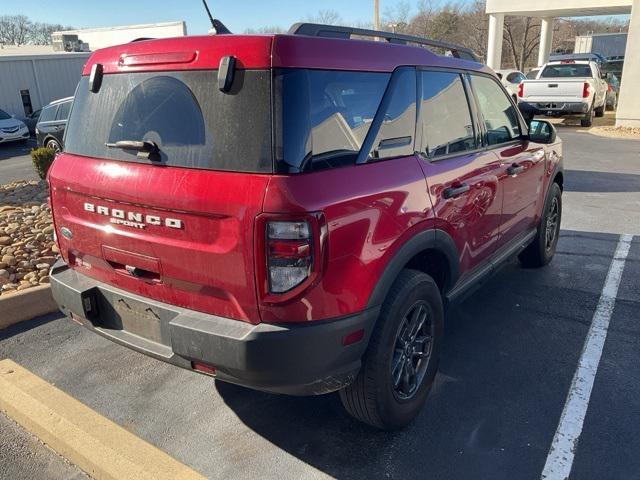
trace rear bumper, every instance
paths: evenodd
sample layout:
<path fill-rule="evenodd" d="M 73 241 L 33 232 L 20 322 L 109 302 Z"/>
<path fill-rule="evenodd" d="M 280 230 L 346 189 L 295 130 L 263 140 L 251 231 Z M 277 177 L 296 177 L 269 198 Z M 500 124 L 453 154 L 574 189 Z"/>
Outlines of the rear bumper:
<path fill-rule="evenodd" d="M 205 363 L 216 368 L 216 378 L 225 381 L 261 390 L 296 395 L 317 395 L 337 390 L 352 382 L 361 367 L 361 360 L 380 309 L 374 308 L 343 318 L 306 324 L 275 325 L 262 323 L 257 325 L 185 309 L 132 294 L 96 281 L 70 268 L 59 260 L 51 269 L 51 286 L 54 298 L 63 313 L 81 322 L 84 326 L 125 346 L 189 370 L 193 361 Z M 364 328 L 364 337 L 359 342 L 346 346 L 342 344 L 343 336 Z"/>
<path fill-rule="evenodd" d="M 552 101 L 546 102 L 521 102 L 519 104 L 519 108 L 529 111 L 536 115 L 559 116 L 566 115 L 585 114 L 589 109 L 589 104 L 580 102 L 556 102 Z"/>

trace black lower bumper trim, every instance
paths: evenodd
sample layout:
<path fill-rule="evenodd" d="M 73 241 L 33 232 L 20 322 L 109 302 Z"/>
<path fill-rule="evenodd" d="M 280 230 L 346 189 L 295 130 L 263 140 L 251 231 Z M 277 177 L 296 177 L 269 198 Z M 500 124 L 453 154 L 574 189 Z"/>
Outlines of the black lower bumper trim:
<path fill-rule="evenodd" d="M 326 393 L 337 390 L 349 384 L 360 369 L 361 360 L 379 312 L 379 307 L 366 310 L 357 314 L 333 320 L 285 324 L 254 324 L 185 309 L 136 295 L 96 281 L 75 271 L 60 261 L 53 266 L 50 277 L 53 296 L 63 313 L 81 320 L 85 326 L 121 344 L 167 362 L 190 369 L 192 361 L 205 363 L 216 368 L 216 378 L 260 390 L 297 395 L 310 395 Z M 341 343 L 344 336 L 359 329 L 364 329 L 364 339 L 346 347 Z"/>

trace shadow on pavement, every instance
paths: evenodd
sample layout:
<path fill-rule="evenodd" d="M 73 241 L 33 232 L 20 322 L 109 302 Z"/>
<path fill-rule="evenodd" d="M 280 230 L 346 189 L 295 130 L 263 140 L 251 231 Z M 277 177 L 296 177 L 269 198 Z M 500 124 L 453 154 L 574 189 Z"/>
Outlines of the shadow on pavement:
<path fill-rule="evenodd" d="M 19 156 L 28 155 L 32 149 L 36 147 L 36 142 L 34 138 L 30 138 L 25 142 L 11 142 L 0 144 L 0 161 L 8 159 Z"/>
<path fill-rule="evenodd" d="M 586 171 L 578 170 L 565 170 L 565 183 L 564 190 L 570 192 L 588 192 L 592 193 L 599 192 L 640 192 L 640 174 L 631 174 L 607 172 Z"/>
<path fill-rule="evenodd" d="M 223 400 L 244 424 L 273 444 L 326 474 L 339 478 L 539 478 L 575 368 L 617 241 L 617 235 L 563 231 L 557 256 L 548 267 L 540 269 L 523 269 L 514 261 L 465 301 L 452 307 L 447 317 L 445 341 L 439 374 L 424 409 L 412 425 L 400 432 L 379 432 L 353 420 L 343 411 L 337 394 L 319 397 L 301 398 L 273 395 L 217 382 L 216 388 Z"/>
<path fill-rule="evenodd" d="M 63 317 L 63 313 L 58 312 L 53 313 L 15 324 L 4 329 L 0 330 L 0 341 L 4 340 L 19 334 L 40 326 Z"/>

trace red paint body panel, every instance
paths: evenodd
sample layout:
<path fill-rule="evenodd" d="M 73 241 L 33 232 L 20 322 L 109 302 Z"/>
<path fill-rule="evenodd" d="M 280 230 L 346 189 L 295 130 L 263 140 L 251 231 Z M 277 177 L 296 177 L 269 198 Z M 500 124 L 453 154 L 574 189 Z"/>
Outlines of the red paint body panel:
<path fill-rule="evenodd" d="M 337 70 L 355 70 L 389 72 L 402 65 L 424 65 L 488 71 L 487 67 L 472 62 L 436 55 L 427 49 L 362 40 L 346 40 L 288 35 L 216 35 L 183 37 L 135 42 L 98 50 L 92 54 L 83 69 L 83 75 L 89 75 L 93 64 L 101 63 L 105 74 L 141 71 L 186 70 L 217 69 L 221 58 L 225 56 L 235 56 L 238 69 L 291 68 L 325 68 Z M 136 57 L 131 61 L 138 64 L 128 65 L 127 57 Z M 154 55 L 158 56 L 151 64 L 143 58 L 152 59 Z"/>
<path fill-rule="evenodd" d="M 430 204 L 424 177 L 416 157 L 412 156 L 385 161 L 291 176 L 274 176 L 270 182 L 264 204 L 264 211 L 272 213 L 322 211 L 328 228 L 327 243 L 324 255 L 322 276 L 318 282 L 293 299 L 282 304 L 261 306 L 262 317 L 265 322 L 302 321 L 343 316 L 364 309 L 371 293 L 386 264 L 405 239 L 421 230 L 433 227 Z"/>
<path fill-rule="evenodd" d="M 265 175 L 165 167 L 115 161 L 97 160 L 63 153 L 57 157 L 49 173 L 57 236 L 63 257 L 87 276 L 160 301 L 199 311 L 255 323 L 259 323 L 253 264 L 254 219 L 261 212 L 263 199 L 270 177 Z M 184 228 L 174 229 L 161 225 L 148 225 L 142 230 L 112 224 L 107 216 L 83 210 L 85 203 L 181 220 Z M 135 267 L 150 271 L 158 270 L 160 282 L 150 282 L 124 274 L 113 265 L 124 261 Z M 70 241 L 58 231 L 64 226 L 74 233 Z"/>
<path fill-rule="evenodd" d="M 253 323 L 305 322 L 345 316 L 365 309 L 376 284 L 396 252 L 417 233 L 438 227 L 451 235 L 460 257 L 458 269 L 462 277 L 517 234 L 531 228 L 538 220 L 551 177 L 562 153 L 550 155 L 554 148 L 524 142 L 499 149 L 484 150 L 432 162 L 413 156 L 300 174 L 276 175 L 212 171 L 95 159 L 63 153 L 58 156 L 48 174 L 57 237 L 64 259 L 74 268 L 92 278 L 156 300 L 202 312 Z M 289 36 L 231 36 L 226 35 L 177 38 L 137 42 L 95 51 L 82 72 L 87 76 L 93 64 L 102 63 L 105 74 L 141 71 L 216 69 L 222 56 L 235 55 L 239 69 L 317 68 L 390 72 L 402 65 L 463 68 L 486 71 L 481 65 L 436 55 L 424 49 L 378 42 Z M 313 231 L 313 273 L 307 281 L 277 299 L 265 294 L 265 222 L 272 218 L 310 221 Z M 86 209 L 85 204 L 174 220 L 181 228 L 150 224 L 141 229 L 112 224 L 109 217 Z M 457 198 L 443 199 L 444 189 L 466 182 L 472 188 Z M 516 163 L 526 167 L 523 173 L 512 178 L 505 173 L 509 165 Z M 71 240 L 60 234 L 63 226 L 74 232 Z M 142 276 L 132 276 L 125 266 L 143 270 Z"/>

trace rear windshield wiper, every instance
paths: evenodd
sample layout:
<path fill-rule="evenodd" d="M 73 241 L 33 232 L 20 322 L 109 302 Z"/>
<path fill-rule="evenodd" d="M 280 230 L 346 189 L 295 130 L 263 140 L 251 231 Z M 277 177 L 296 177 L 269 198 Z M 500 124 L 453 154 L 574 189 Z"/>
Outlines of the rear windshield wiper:
<path fill-rule="evenodd" d="M 158 145 L 152 141 L 121 140 L 114 143 L 105 143 L 105 146 L 109 148 L 117 148 L 125 150 L 132 150 L 138 152 L 137 157 L 144 158 L 152 160 L 160 160 L 159 152 L 160 152 Z"/>

